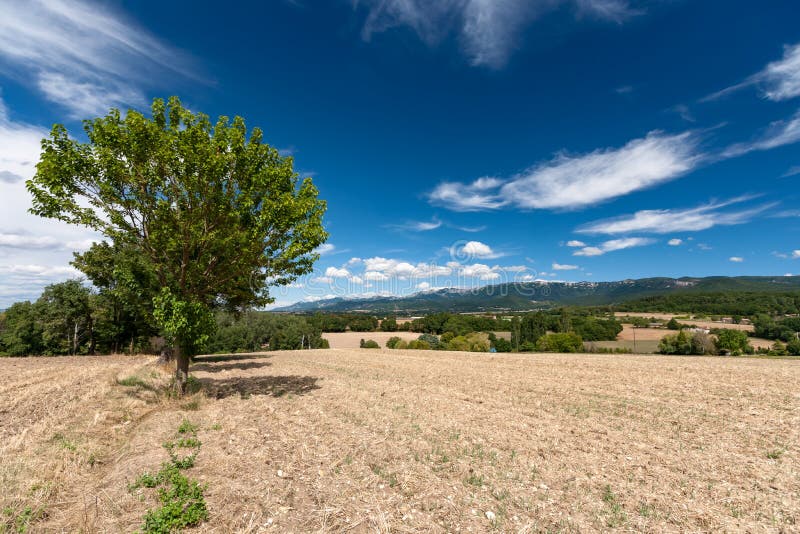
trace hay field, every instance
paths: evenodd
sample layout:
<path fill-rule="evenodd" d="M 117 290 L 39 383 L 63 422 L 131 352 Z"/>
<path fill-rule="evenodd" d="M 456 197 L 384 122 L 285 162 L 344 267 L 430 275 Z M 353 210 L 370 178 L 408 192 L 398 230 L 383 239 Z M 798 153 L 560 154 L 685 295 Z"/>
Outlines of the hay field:
<path fill-rule="evenodd" d="M 162 444 L 185 417 L 198 425 L 202 449 L 190 476 L 207 483 L 206 498 L 212 516 L 197 532 L 471 532 L 710 531 L 791 532 L 800 529 L 800 360 L 620 355 L 533 355 L 373 350 L 321 350 L 203 358 L 192 366 L 205 391 L 181 400 L 165 398 L 155 386 L 120 386 L 115 380 L 134 375 L 157 386 L 164 381 L 163 371 L 149 358 L 119 357 L 0 359 L 0 507 L 17 513 L 29 506 L 34 512 L 32 532 L 111 532 L 136 530 L 153 499 L 132 494 L 126 487 L 142 471 L 155 469 L 166 457 Z"/>

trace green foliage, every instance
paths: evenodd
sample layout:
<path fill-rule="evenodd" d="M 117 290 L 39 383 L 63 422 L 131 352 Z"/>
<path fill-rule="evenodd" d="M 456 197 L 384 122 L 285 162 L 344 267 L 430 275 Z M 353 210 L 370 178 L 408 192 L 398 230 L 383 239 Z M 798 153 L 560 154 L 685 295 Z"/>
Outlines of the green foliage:
<path fill-rule="evenodd" d="M 676 331 L 681 329 L 681 325 L 680 324 L 673 316 L 666 324 L 666 328 L 670 329 L 671 330 L 676 330 Z"/>
<path fill-rule="evenodd" d="M 387 317 L 381 321 L 380 326 L 380 330 L 388 332 L 394 332 L 398 330 L 398 325 L 396 319 L 393 317 Z"/>
<path fill-rule="evenodd" d="M 430 350 L 431 346 L 428 342 L 420 339 L 416 339 L 418 340 L 413 340 L 408 343 L 408 349 L 425 350 Z"/>
<path fill-rule="evenodd" d="M 423 334 L 418 337 L 418 341 L 419 341 L 428 345 L 428 348 L 436 350 L 442 348 L 442 343 L 439 337 L 433 334 Z"/>
<path fill-rule="evenodd" d="M 579 335 L 573 332 L 565 332 L 563 333 L 551 333 L 540 337 L 536 343 L 536 350 L 542 352 L 576 353 L 584 351 L 583 341 Z"/>
<path fill-rule="evenodd" d="M 5 508 L 0 517 L 0 533 L 11 532 L 19 534 L 24 534 L 30 531 L 31 524 L 44 515 L 41 508 L 35 509 L 29 505 L 17 510 L 11 507 Z"/>
<path fill-rule="evenodd" d="M 33 304 L 27 301 L 14 304 L 3 313 L 3 320 L 0 326 L 0 352 L 13 356 L 23 356 L 33 354 L 43 354 L 42 324 L 37 320 L 38 314 Z"/>
<path fill-rule="evenodd" d="M 368 340 L 361 339 L 360 342 L 360 348 L 373 349 L 379 349 L 380 345 L 375 341 L 370 339 Z"/>
<path fill-rule="evenodd" d="M 508 331 L 510 328 L 510 322 L 491 317 L 476 315 L 467 315 L 447 313 L 436 313 L 411 321 L 410 329 L 415 332 L 436 334 L 440 335 L 446 332 L 451 332 L 455 335 L 465 335 L 472 332 L 491 331 Z"/>
<path fill-rule="evenodd" d="M 154 304 L 157 322 L 180 346 L 178 365 L 188 365 L 182 355 L 195 351 L 210 332 L 212 308 L 242 309 L 270 303 L 269 286 L 286 284 L 311 271 L 318 256 L 314 251 L 327 237 L 321 222 L 326 207 L 309 177 L 300 182 L 291 157 L 281 157 L 277 150 L 262 142 L 262 132 L 256 128 L 248 133 L 243 119 L 222 117 L 213 126 L 207 115 L 192 113 L 173 96 L 166 105 L 160 98 L 153 101 L 151 119 L 132 109 L 123 115 L 115 108 L 105 117 L 83 122 L 88 143 L 71 139 L 63 125 L 54 125 L 50 137 L 44 140 L 36 174 L 26 185 L 33 198 L 31 213 L 91 228 L 102 234 L 114 247 L 126 247 L 146 258 L 162 292 Z"/>
<path fill-rule="evenodd" d="M 176 532 L 188 527 L 196 526 L 208 519 L 208 511 L 204 497 L 205 487 L 183 475 L 183 470 L 193 467 L 200 444 L 195 434 L 198 427 L 185 419 L 178 429 L 179 438 L 174 441 L 168 441 L 165 445 L 170 454 L 170 462 L 164 463 L 156 474 L 144 473 L 128 488 L 132 491 L 141 488 L 156 488 L 160 507 L 146 511 L 142 529 L 145 533 L 164 534 Z M 195 449 L 194 454 L 181 458 L 174 452 L 176 447 L 190 447 Z"/>
<path fill-rule="evenodd" d="M 396 336 L 393 336 L 388 339 L 386 343 L 386 347 L 390 349 L 395 349 L 397 344 L 402 340 L 401 338 Z"/>
<path fill-rule="evenodd" d="M 686 291 L 645 297 L 614 306 L 617 311 L 683 313 L 691 311 L 696 314 L 752 316 L 760 314 L 796 314 L 800 312 L 800 292 L 754 291 L 750 289 L 738 290 L 732 288 L 737 285 L 746 288 L 760 285 L 762 280 L 753 280 L 751 284 L 747 279 L 733 278 L 720 278 L 720 287 L 727 286 L 724 291 Z M 713 279 L 703 279 L 699 286 L 713 288 Z M 772 279 L 765 277 L 765 284 Z M 794 283 L 796 289 L 796 282 L 791 280 L 786 283 Z"/>
<path fill-rule="evenodd" d="M 504 338 L 497 338 L 494 342 L 494 347 L 497 352 L 512 352 L 512 345 L 510 341 Z"/>
<path fill-rule="evenodd" d="M 780 340 L 784 342 L 789 342 L 797 339 L 800 332 L 800 317 L 786 317 L 777 319 L 765 314 L 761 314 L 754 319 L 754 336 L 774 340 Z"/>
<path fill-rule="evenodd" d="M 321 336 L 321 330 L 306 317 L 255 311 L 250 311 L 237 316 L 224 312 L 217 312 L 216 317 L 216 330 L 205 346 L 210 353 L 252 352 L 264 350 L 294 350 L 312 348 L 327 348 L 326 341 Z"/>
<path fill-rule="evenodd" d="M 748 337 L 746 332 L 738 330 L 726 329 L 722 329 L 717 334 L 716 348 L 718 353 L 728 353 L 732 355 L 737 356 L 747 353 L 751 354 L 753 350 L 748 341 Z"/>
<path fill-rule="evenodd" d="M 215 327 L 214 317 L 209 307 L 203 302 L 182 300 L 171 292 L 169 288 L 163 288 L 160 293 L 153 300 L 154 309 L 153 315 L 162 332 L 169 342 L 178 346 L 188 355 L 195 355 L 207 342 Z"/>
<path fill-rule="evenodd" d="M 474 332 L 468 334 L 465 336 L 456 336 L 447 342 L 447 350 L 477 352 L 488 352 L 490 348 L 490 342 L 487 334 L 483 333 Z"/>
<path fill-rule="evenodd" d="M 150 262 L 133 247 L 101 242 L 92 245 L 90 249 L 80 254 L 75 252 L 72 264 L 80 271 L 84 273 L 98 291 L 92 303 L 94 322 L 94 335 L 99 351 L 117 353 L 126 350 L 131 353 L 140 352 L 147 347 L 149 338 L 158 333 L 152 314 L 153 299 L 158 293 L 158 281 Z"/>
<path fill-rule="evenodd" d="M 700 332 L 692 334 L 684 330 L 681 330 L 677 333 L 664 336 L 659 343 L 659 352 L 663 354 L 680 355 L 696 355 L 715 354 L 716 350 L 715 343 L 711 336 Z"/>

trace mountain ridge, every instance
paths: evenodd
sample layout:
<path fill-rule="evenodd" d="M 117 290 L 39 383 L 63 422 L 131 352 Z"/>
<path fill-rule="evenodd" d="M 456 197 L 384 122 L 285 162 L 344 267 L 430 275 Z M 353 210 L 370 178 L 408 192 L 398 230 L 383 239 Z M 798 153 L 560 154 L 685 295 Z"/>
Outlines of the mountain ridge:
<path fill-rule="evenodd" d="M 551 281 L 517 282 L 483 286 L 476 288 L 451 288 L 431 289 L 404 296 L 380 295 L 362 297 L 337 297 L 309 302 L 299 302 L 272 310 L 279 312 L 308 312 L 319 311 L 342 312 L 364 312 L 419 313 L 441 311 L 465 312 L 494 311 L 524 311 L 562 305 L 611 305 L 646 297 L 678 293 L 755 292 L 779 292 L 800 291 L 800 276 L 712 276 L 708 277 L 683 277 L 679 278 L 655 277 L 602 282 L 586 281 L 569 282 Z"/>

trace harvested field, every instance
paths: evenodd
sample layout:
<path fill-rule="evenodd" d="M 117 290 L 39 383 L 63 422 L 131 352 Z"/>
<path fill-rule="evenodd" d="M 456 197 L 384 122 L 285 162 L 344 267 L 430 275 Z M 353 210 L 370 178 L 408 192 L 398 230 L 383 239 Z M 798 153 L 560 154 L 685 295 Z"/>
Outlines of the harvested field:
<path fill-rule="evenodd" d="M 377 342 L 381 347 L 385 347 L 388 339 L 395 336 L 408 341 L 417 339 L 420 335 L 419 333 L 409 332 L 345 332 L 323 333 L 322 337 L 328 340 L 331 349 L 348 349 L 359 348 L 361 338 L 365 340 L 371 339 Z"/>
<path fill-rule="evenodd" d="M 210 519 L 197 532 L 345 532 L 736 531 L 796 531 L 800 525 L 800 360 L 619 355 L 531 355 L 382 350 L 319 350 L 205 357 L 194 363 L 192 372 L 206 391 L 176 401 L 157 394 L 165 374 L 148 358 L 120 357 L 0 359 L 0 509 L 34 510 L 31 527 L 34 532 L 129 531 L 137 529 L 153 498 L 132 494 L 126 487 L 137 475 L 165 461 L 164 443 L 185 417 L 198 425 L 202 449 L 190 475 L 205 483 Z M 126 387 L 115 380 L 132 375 L 142 380 Z"/>

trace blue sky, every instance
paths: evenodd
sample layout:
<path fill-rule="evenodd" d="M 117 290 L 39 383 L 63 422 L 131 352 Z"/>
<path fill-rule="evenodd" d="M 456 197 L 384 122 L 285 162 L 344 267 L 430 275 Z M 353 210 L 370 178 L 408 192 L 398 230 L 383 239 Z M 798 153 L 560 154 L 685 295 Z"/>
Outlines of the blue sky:
<path fill-rule="evenodd" d="M 796 1 L 774 1 L 765 6 L 743 1 L 527 0 L 359 0 L 278 0 L 245 6 L 207 2 L 0 0 L 0 306 L 37 296 L 43 285 L 77 275 L 68 264 L 73 250 L 81 250 L 99 237 L 88 231 L 26 215 L 29 199 L 23 187 L 38 157 L 38 141 L 56 121 L 80 136 L 80 119 L 96 116 L 111 107 L 146 109 L 152 97 L 178 94 L 189 107 L 212 115 L 240 115 L 265 131 L 265 139 L 294 157 L 296 169 L 314 179 L 329 207 L 325 221 L 331 235 L 314 274 L 274 293 L 279 304 L 334 295 L 401 294 L 444 286 L 464 287 L 515 280 L 612 280 L 650 276 L 781 275 L 800 272 L 800 31 Z"/>

